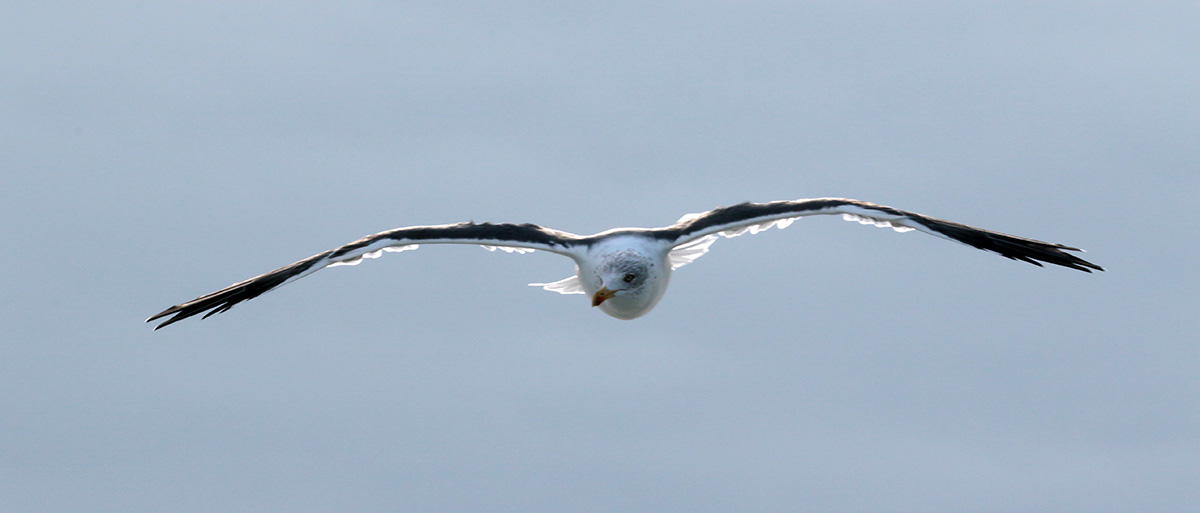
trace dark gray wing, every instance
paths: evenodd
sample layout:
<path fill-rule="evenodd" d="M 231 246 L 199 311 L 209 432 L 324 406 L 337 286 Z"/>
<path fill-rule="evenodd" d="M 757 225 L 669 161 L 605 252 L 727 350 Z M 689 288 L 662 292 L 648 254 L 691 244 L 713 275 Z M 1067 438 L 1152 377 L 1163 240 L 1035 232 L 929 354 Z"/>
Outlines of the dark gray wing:
<path fill-rule="evenodd" d="M 403 251 L 416 248 L 420 244 L 469 244 L 520 252 L 539 250 L 561 254 L 577 260 L 582 257 L 578 247 L 580 238 L 576 235 L 529 224 L 460 223 L 451 225 L 406 227 L 370 235 L 340 247 L 332 249 L 167 309 L 149 318 L 147 323 L 167 316 L 173 316 L 157 326 L 156 330 L 183 319 L 206 312 L 203 318 L 226 311 L 236 305 L 329 266 L 357 264 L 364 259 L 375 258 L 385 252 Z"/>
<path fill-rule="evenodd" d="M 1067 252 L 1081 250 L 1063 245 L 1009 235 L 867 202 L 841 198 L 818 198 L 764 203 L 745 203 L 716 209 L 703 213 L 686 215 L 673 225 L 652 230 L 654 236 L 669 243 L 690 261 L 707 251 L 707 246 L 718 236 L 732 237 L 747 232 L 756 233 L 774 225 L 782 227 L 802 216 L 841 214 L 845 219 L 878 226 L 889 226 L 899 231 L 916 230 L 1039 266 L 1044 262 L 1087 272 L 1104 269 Z"/>

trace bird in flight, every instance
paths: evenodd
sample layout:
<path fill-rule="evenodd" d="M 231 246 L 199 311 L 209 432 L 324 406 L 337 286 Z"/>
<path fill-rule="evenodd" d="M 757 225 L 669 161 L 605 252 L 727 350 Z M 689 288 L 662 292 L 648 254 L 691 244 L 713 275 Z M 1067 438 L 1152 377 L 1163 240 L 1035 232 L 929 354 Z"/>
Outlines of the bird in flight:
<path fill-rule="evenodd" d="M 915 230 L 1040 266 L 1044 262 L 1086 272 L 1104 269 L 1069 252 L 1080 249 L 1000 233 L 863 201 L 840 198 L 819 198 L 763 203 L 744 203 L 695 214 L 688 214 L 672 225 L 658 228 L 617 228 L 585 237 L 532 224 L 457 223 L 448 225 L 404 227 L 377 233 L 171 307 L 147 319 L 147 323 L 169 316 L 155 330 L 203 312 L 205 318 L 327 267 L 357 264 L 385 253 L 415 249 L 421 244 L 471 244 L 494 250 L 523 253 L 539 250 L 570 257 L 576 264 L 576 274 L 557 282 L 529 284 L 552 292 L 589 295 L 593 306 L 618 319 L 633 319 L 648 313 L 664 295 L 672 271 L 704 255 L 719 237 L 729 238 L 748 233 L 755 234 L 773 227 L 785 228 L 798 218 L 815 215 L 842 215 L 845 220 L 892 228 L 901 232 Z"/>

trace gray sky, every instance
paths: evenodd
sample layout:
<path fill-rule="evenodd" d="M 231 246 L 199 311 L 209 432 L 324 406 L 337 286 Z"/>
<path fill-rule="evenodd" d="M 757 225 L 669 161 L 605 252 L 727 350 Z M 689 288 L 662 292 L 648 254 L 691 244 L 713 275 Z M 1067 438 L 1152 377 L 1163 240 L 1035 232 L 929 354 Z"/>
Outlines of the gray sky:
<path fill-rule="evenodd" d="M 1200 305 L 1194 204 L 1200 195 L 1199 10 L 1193 2 L 1117 3 L 700 2 L 630 3 L 487 2 L 25 3 L 0 6 L 0 145 L 3 308 L 0 315 L 0 510 L 30 512 L 141 511 L 980 511 L 1193 511 L 1200 498 Z M 470 220 L 533 222 L 577 233 L 672 223 L 681 215 L 732 203 L 842 195 L 1084 249 L 1107 273 L 1038 268 L 916 233 L 901 234 L 826 218 L 805 218 L 786 230 L 718 242 L 709 255 L 676 273 L 662 303 L 648 316 L 626 323 L 591 310 L 586 297 L 549 294 L 524 284 L 566 277 L 573 264 L 552 254 L 508 255 L 466 247 L 432 247 L 322 272 L 205 321 L 189 320 L 154 333 L 142 319 L 174 304 L 382 229 Z"/>

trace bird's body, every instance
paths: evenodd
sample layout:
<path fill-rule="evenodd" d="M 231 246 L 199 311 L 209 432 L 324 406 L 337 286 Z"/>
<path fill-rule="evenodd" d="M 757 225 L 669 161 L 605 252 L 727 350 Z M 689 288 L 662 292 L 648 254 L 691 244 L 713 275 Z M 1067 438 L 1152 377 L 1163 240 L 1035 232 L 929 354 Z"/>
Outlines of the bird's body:
<path fill-rule="evenodd" d="M 155 329 L 203 312 L 207 317 L 329 266 L 354 265 L 387 252 L 407 251 L 421 244 L 472 244 L 511 252 L 546 251 L 566 256 L 575 261 L 577 274 L 557 282 L 531 284 L 551 291 L 566 294 L 584 293 L 591 297 L 593 306 L 618 319 L 633 319 L 648 313 L 665 294 L 672 271 L 701 257 L 719 237 L 731 238 L 746 233 L 758 233 L 772 227 L 784 228 L 802 216 L 840 214 L 847 220 L 905 231 L 916 230 L 1040 266 L 1044 262 L 1088 272 L 1104 269 L 1067 252 L 1077 248 L 1008 235 L 862 201 L 838 198 L 822 198 L 764 203 L 745 203 L 684 216 L 676 223 L 662 228 L 620 228 L 584 237 L 531 224 L 458 223 L 450 225 L 406 227 L 374 234 L 164 310 L 146 321 L 172 316 Z"/>

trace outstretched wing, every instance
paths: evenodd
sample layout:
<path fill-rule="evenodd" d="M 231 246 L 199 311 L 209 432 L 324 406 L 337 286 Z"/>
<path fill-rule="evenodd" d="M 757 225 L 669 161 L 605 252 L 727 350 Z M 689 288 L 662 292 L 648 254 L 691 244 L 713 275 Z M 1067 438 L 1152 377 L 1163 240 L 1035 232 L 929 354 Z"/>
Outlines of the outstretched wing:
<path fill-rule="evenodd" d="M 745 203 L 716 209 L 703 213 L 686 215 L 673 225 L 652 230 L 655 237 L 672 244 L 671 261 L 673 267 L 679 267 L 703 255 L 718 236 L 733 237 L 747 232 L 757 233 L 773 226 L 785 227 L 798 217 L 840 214 L 847 220 L 905 231 L 916 230 L 1039 266 L 1044 262 L 1087 272 L 1104 269 L 1067 252 L 1081 250 L 1067 246 L 1014 236 L 862 201 L 840 198 L 818 198 L 764 203 Z"/>
<path fill-rule="evenodd" d="M 500 249 L 509 252 L 524 252 L 539 250 L 561 254 L 577 260 L 582 257 L 577 252 L 579 236 L 531 224 L 460 223 L 451 225 L 406 227 L 378 233 L 321 253 L 167 309 L 149 318 L 148 322 L 168 316 L 172 316 L 154 329 L 158 329 L 183 319 L 205 312 L 204 318 L 226 311 L 236 305 L 329 266 L 356 265 L 364 259 L 376 258 L 384 252 L 394 252 L 415 249 L 421 244 L 475 244 L 490 250 Z"/>

